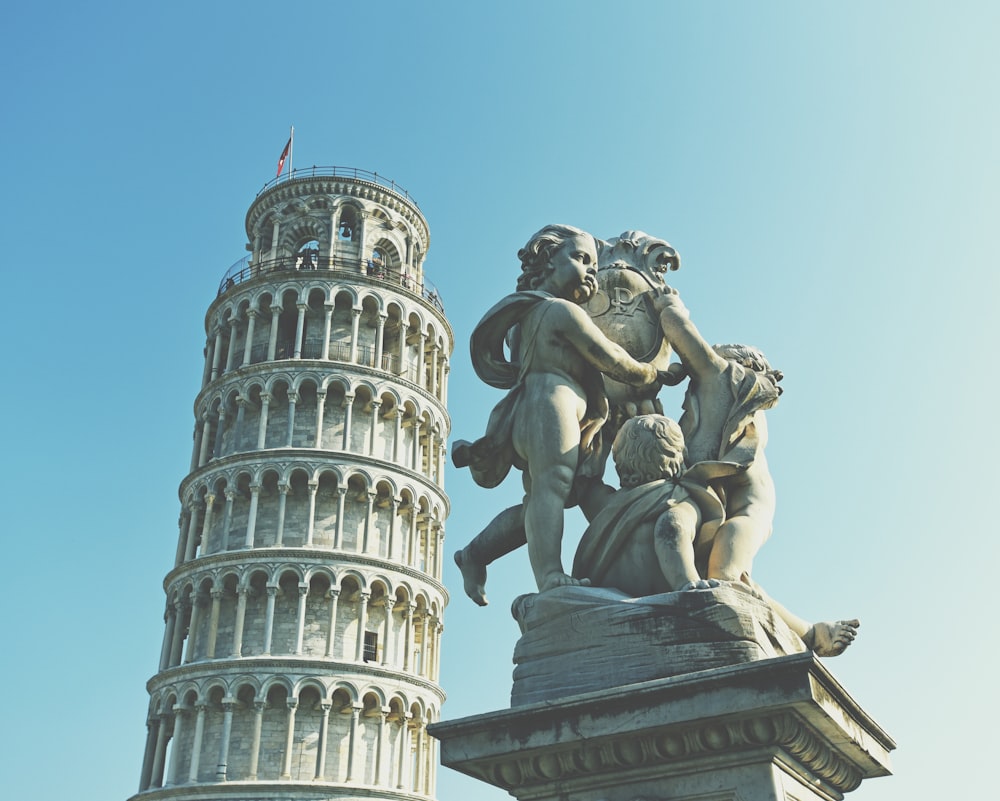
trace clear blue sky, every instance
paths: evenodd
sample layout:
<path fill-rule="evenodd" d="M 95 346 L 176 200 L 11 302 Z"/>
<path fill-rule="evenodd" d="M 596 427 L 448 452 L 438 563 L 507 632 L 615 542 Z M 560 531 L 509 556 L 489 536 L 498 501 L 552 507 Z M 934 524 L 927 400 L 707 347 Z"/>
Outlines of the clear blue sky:
<path fill-rule="evenodd" d="M 3 396 L 5 620 L 0 768 L 7 797 L 122 801 L 138 788 L 149 678 L 156 669 L 162 633 L 162 582 L 176 547 L 177 487 L 187 470 L 204 339 L 203 316 L 225 269 L 244 254 L 243 213 L 273 171 L 291 124 L 296 126 L 295 166 L 344 165 L 379 171 L 411 191 L 432 227 L 427 273 L 440 289 L 457 338 L 450 388 L 454 436 L 478 437 L 498 392 L 477 383 L 468 361 L 467 338 L 483 310 L 514 287 L 517 248 L 542 224 L 565 221 L 607 238 L 634 227 L 668 239 L 682 252 L 683 268 L 672 279 L 708 339 L 757 343 L 786 375 L 782 403 L 771 415 L 770 459 L 780 498 L 775 534 L 758 558 L 754 575 L 771 593 L 808 618 L 859 616 L 862 634 L 848 654 L 826 664 L 861 704 L 897 739 L 896 777 L 869 782 L 850 797 L 885 801 L 993 795 L 996 569 L 1000 552 L 989 500 L 996 479 L 997 223 L 999 212 L 997 6 L 990 3 L 671 3 L 665 2 L 341 3 L 183 2 L 13 3 L 5 10 L 0 151 L 6 155 L 0 226 L 9 292 L 0 317 L 8 364 Z M 489 608 L 467 602 L 451 566 L 442 673 L 448 719 L 507 706 L 515 631 L 508 603 L 531 586 L 526 560 L 519 554 L 491 571 Z M 518 495 L 515 479 L 489 493 L 449 468 L 449 554 Z M 439 801 L 500 800 L 507 795 L 441 770 Z M 664 405 L 676 414 L 679 398 L 664 391 Z"/>

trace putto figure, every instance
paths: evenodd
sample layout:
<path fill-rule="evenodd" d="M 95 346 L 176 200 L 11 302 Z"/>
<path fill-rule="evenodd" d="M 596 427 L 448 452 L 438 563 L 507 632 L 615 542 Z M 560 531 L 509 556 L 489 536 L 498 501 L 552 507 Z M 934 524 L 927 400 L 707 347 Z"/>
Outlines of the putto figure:
<path fill-rule="evenodd" d="M 509 391 L 492 412 L 485 435 L 474 442 L 456 441 L 451 455 L 457 467 L 469 466 L 475 481 L 483 487 L 497 487 L 513 465 L 522 471 L 525 493 L 523 506 L 510 508 L 498 516 L 479 537 L 506 544 L 500 550 L 511 550 L 526 537 L 531 565 L 539 592 L 579 581 L 564 573 L 561 552 L 564 509 L 573 503 L 574 480 L 581 476 L 592 478 L 602 474 L 607 451 L 600 445 L 600 431 L 608 417 L 608 402 L 603 385 L 603 376 L 640 388 L 658 383 L 656 367 L 636 360 L 599 330 L 582 307 L 597 292 L 597 250 L 594 238 L 578 228 L 553 224 L 538 231 L 518 253 L 522 270 L 516 290 L 490 309 L 472 334 L 472 363 L 479 377 L 492 386 Z M 456 557 L 468 587 L 485 582 L 485 561 L 465 559 L 461 550 Z"/>

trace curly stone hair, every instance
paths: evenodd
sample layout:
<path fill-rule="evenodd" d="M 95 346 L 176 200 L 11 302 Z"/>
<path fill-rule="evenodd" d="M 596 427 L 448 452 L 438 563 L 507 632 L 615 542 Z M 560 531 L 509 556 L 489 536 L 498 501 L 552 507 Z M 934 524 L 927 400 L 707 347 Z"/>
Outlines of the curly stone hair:
<path fill-rule="evenodd" d="M 591 236 L 580 229 L 566 225 L 547 225 L 531 237 L 525 246 L 518 250 L 517 256 L 521 263 L 522 272 L 517 281 L 516 289 L 520 291 L 536 289 L 545 277 L 546 268 L 552 255 L 568 240 L 576 236 Z"/>
<path fill-rule="evenodd" d="M 763 353 L 753 346 L 740 344 L 717 344 L 712 347 L 717 354 L 728 360 L 734 361 L 746 368 L 761 373 L 771 372 L 772 368 Z"/>
<path fill-rule="evenodd" d="M 612 448 L 613 459 L 623 488 L 630 488 L 655 480 L 673 477 L 681 471 L 684 457 L 684 438 L 678 423 L 662 415 L 648 414 L 628 419 L 622 426 L 615 439 Z"/>

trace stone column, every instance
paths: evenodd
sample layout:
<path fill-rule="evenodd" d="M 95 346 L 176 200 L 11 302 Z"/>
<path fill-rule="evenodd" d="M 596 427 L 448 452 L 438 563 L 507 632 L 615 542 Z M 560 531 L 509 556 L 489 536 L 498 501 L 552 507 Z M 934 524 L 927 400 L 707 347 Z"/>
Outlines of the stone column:
<path fill-rule="evenodd" d="M 197 590 L 193 590 L 191 594 L 191 605 L 192 611 L 190 620 L 186 654 L 184 659 L 185 663 L 189 663 L 195 660 L 196 642 L 197 632 L 200 622 L 202 603 L 202 598 L 200 594 Z"/>
<path fill-rule="evenodd" d="M 338 507 L 335 534 L 334 550 L 342 549 L 343 542 L 345 507 L 347 491 L 347 487 L 342 486 L 338 486 L 337 490 L 338 494 Z"/>
<path fill-rule="evenodd" d="M 326 390 L 317 390 L 317 403 L 316 424 L 314 442 L 314 446 L 317 450 L 322 448 L 325 411 Z"/>
<path fill-rule="evenodd" d="M 424 777 L 426 770 L 426 766 L 424 763 L 424 743 L 425 733 L 423 721 L 421 720 L 416 722 L 415 729 L 415 757 L 414 762 L 415 774 L 413 777 L 413 792 L 420 794 L 424 792 Z"/>
<path fill-rule="evenodd" d="M 266 606 L 263 654 L 268 655 L 271 653 L 273 630 L 275 599 L 278 588 L 270 585 L 266 587 L 267 600 Z"/>
<path fill-rule="evenodd" d="M 258 778 L 259 756 L 261 744 L 262 722 L 264 711 L 266 707 L 266 701 L 259 700 L 255 700 L 253 705 L 254 709 L 254 715 L 252 733 L 252 740 L 250 750 L 250 760 L 247 779 L 253 781 Z"/>
<path fill-rule="evenodd" d="M 172 633 L 173 637 L 171 645 L 169 661 L 169 666 L 176 666 L 180 664 L 182 655 L 182 650 L 184 635 L 184 615 L 185 605 L 183 601 L 179 601 L 174 604 L 175 614 L 175 625 Z"/>
<path fill-rule="evenodd" d="M 325 781 L 326 756 L 329 724 L 329 717 L 332 704 L 326 700 L 320 702 L 321 715 L 319 736 L 317 746 L 317 760 L 315 778 L 318 781 Z"/>
<path fill-rule="evenodd" d="M 385 615 L 383 630 L 383 653 L 381 663 L 383 667 L 389 665 L 390 642 L 391 625 L 392 621 L 393 603 L 387 596 L 383 603 Z"/>
<path fill-rule="evenodd" d="M 241 443 L 245 421 L 247 400 L 241 395 L 236 397 L 237 411 L 236 420 L 233 428 L 232 439 L 231 454 L 242 451 Z"/>
<path fill-rule="evenodd" d="M 303 583 L 298 585 L 298 599 L 296 621 L 296 630 L 295 655 L 301 655 L 303 650 L 304 630 L 307 600 L 309 589 L 309 585 Z"/>
<path fill-rule="evenodd" d="M 198 467 L 202 466 L 208 462 L 208 452 L 211 429 L 210 430 L 211 423 L 207 412 L 202 418 L 203 424 L 198 460 Z"/>
<path fill-rule="evenodd" d="M 425 361 L 426 357 L 425 350 L 427 337 L 425 332 L 421 331 L 419 334 L 419 342 L 417 352 L 417 362 L 418 366 L 417 381 L 418 386 L 426 390 L 429 385 Z"/>
<path fill-rule="evenodd" d="M 217 379 L 220 373 L 221 351 L 221 327 L 216 327 L 214 332 L 215 334 L 215 342 L 213 348 L 213 360 L 211 372 L 211 382 Z"/>
<path fill-rule="evenodd" d="M 208 636 L 206 646 L 206 659 L 214 659 L 215 655 L 218 632 L 221 607 L 221 600 L 223 595 L 223 591 L 219 589 L 212 589 L 211 594 L 212 600 Z"/>
<path fill-rule="evenodd" d="M 407 562 L 412 567 L 417 567 L 417 555 L 419 539 L 418 526 L 418 511 L 415 502 L 411 502 L 410 509 L 410 522 Z"/>
<path fill-rule="evenodd" d="M 437 343 L 431 345 L 430 354 L 430 383 L 429 390 L 432 395 L 437 396 L 438 388 L 438 355 L 439 347 Z"/>
<path fill-rule="evenodd" d="M 258 428 L 257 443 L 257 449 L 261 450 L 265 448 L 266 434 L 268 419 L 269 407 L 272 397 L 269 393 L 262 393 L 260 397 L 261 399 L 261 408 Z"/>
<path fill-rule="evenodd" d="M 242 654 L 242 644 L 245 622 L 245 618 L 248 588 L 246 587 L 237 587 L 237 602 L 234 626 L 234 631 L 233 646 L 231 656 L 233 658 L 239 658 Z"/>
<path fill-rule="evenodd" d="M 287 501 L 287 497 L 292 488 L 286 482 L 278 485 L 279 494 L 275 546 L 280 548 L 283 544 L 283 535 Z"/>
<path fill-rule="evenodd" d="M 214 360 L 214 339 L 210 334 L 206 340 L 205 350 L 204 348 L 205 360 L 201 386 L 203 387 L 207 385 L 211 379 L 211 371 Z"/>
<path fill-rule="evenodd" d="M 433 562 L 431 562 L 431 521 L 429 517 L 424 523 L 424 572 L 429 573 L 433 575 L 434 571 Z"/>
<path fill-rule="evenodd" d="M 280 305 L 271 305 L 271 323 L 269 333 L 269 338 L 267 360 L 274 361 L 276 356 L 276 349 L 279 324 L 279 318 L 282 308 Z"/>
<path fill-rule="evenodd" d="M 298 702 L 297 699 L 289 699 L 287 702 L 288 714 L 287 718 L 286 741 L 281 775 L 281 779 L 287 780 L 291 779 L 291 765 L 294 742 L 295 717 Z"/>
<path fill-rule="evenodd" d="M 350 437 L 352 421 L 352 417 L 354 393 L 347 393 L 344 398 L 345 418 L 342 440 L 342 451 L 350 451 Z"/>
<path fill-rule="evenodd" d="M 400 716 L 399 753 L 398 757 L 397 778 L 396 790 L 406 790 L 407 768 L 409 761 L 406 757 L 409 755 L 410 747 L 409 737 L 410 733 L 409 721 L 413 715 L 403 712 Z"/>
<path fill-rule="evenodd" d="M 334 311 L 334 304 L 328 303 L 324 305 L 324 335 L 321 355 L 323 360 L 329 360 L 329 349 L 332 327 L 332 318 Z M 331 254 L 332 252 L 332 243 L 331 245 Z"/>
<path fill-rule="evenodd" d="M 308 481 L 309 501 L 308 518 L 305 545 L 307 547 L 312 547 L 314 537 L 315 521 L 316 499 L 318 488 L 318 481 Z"/>
<path fill-rule="evenodd" d="M 171 754 L 165 777 L 164 786 L 171 786 L 177 783 L 176 778 L 179 759 L 179 750 L 176 746 L 180 743 L 183 731 L 184 709 L 185 708 L 178 704 L 173 707 L 174 730 L 172 737 L 175 747 L 171 750 Z"/>
<path fill-rule="evenodd" d="M 299 393 L 291 390 L 288 394 L 288 429 L 286 447 L 293 447 L 294 428 L 295 420 L 296 405 L 299 399 Z"/>
<path fill-rule="evenodd" d="M 358 721 L 361 707 L 357 705 L 352 705 L 348 744 L 348 755 L 347 774 L 345 778 L 346 783 L 354 781 L 354 771 L 357 731 Z"/>
<path fill-rule="evenodd" d="M 229 539 L 229 535 L 232 524 L 232 516 L 234 503 L 236 495 L 236 491 L 231 489 L 226 489 L 224 492 L 226 499 L 226 504 L 224 512 L 223 528 L 222 533 L 222 550 L 229 550 L 231 546 Z"/>
<path fill-rule="evenodd" d="M 393 445 L 392 450 L 392 459 L 394 463 L 399 464 L 400 458 L 400 443 L 402 436 L 402 411 L 397 407 L 394 411 L 393 419 L 394 419 Z"/>
<path fill-rule="evenodd" d="M 386 553 L 386 558 L 392 561 L 395 557 L 395 550 L 397 549 L 398 529 L 398 512 L 401 499 L 394 497 L 390 497 L 390 506 L 391 512 Z"/>
<path fill-rule="evenodd" d="M 414 417 L 412 423 L 413 435 L 411 452 L 412 470 L 420 472 L 420 431 L 422 426 L 422 422 L 419 417 Z"/>
<path fill-rule="evenodd" d="M 334 655 L 337 612 L 340 590 L 332 587 L 328 590 L 327 596 L 330 600 L 330 611 L 326 653 L 327 657 L 332 659 Z"/>
<path fill-rule="evenodd" d="M 165 670 L 169 665 L 169 661 L 174 632 L 176 625 L 177 615 L 172 605 L 168 604 L 164 614 L 165 628 L 164 636 L 161 649 L 161 655 L 159 665 L 159 671 Z"/>
<path fill-rule="evenodd" d="M 446 402 L 447 398 L 448 381 L 450 372 L 450 365 L 447 355 L 442 355 L 443 362 L 442 371 L 441 386 L 438 398 L 444 403 Z"/>
<path fill-rule="evenodd" d="M 167 713 L 159 716 L 157 731 L 156 744 L 153 761 L 151 783 L 152 787 L 163 787 L 164 765 L 166 749 L 169 741 L 169 729 L 170 717 Z"/>
<path fill-rule="evenodd" d="M 247 334 L 244 349 L 243 366 L 251 365 L 252 353 L 252 348 L 255 331 L 255 323 L 259 313 L 256 309 L 248 308 L 246 313 L 247 317 Z"/>
<path fill-rule="evenodd" d="M 360 550 L 361 553 L 368 553 L 370 538 L 370 532 L 373 514 L 374 502 L 377 495 L 375 492 L 367 491 L 367 506 L 364 524 L 362 546 Z"/>
<path fill-rule="evenodd" d="M 383 784 L 383 766 L 385 762 L 383 755 L 385 748 L 385 729 L 386 717 L 389 710 L 386 706 L 378 710 L 378 724 L 374 773 L 374 785 L 378 786 Z"/>
<path fill-rule="evenodd" d="M 362 309 L 358 308 L 352 308 L 352 320 L 349 355 L 351 363 L 358 363 L 358 346 L 359 326 Z"/>
<path fill-rule="evenodd" d="M 216 774 L 216 781 L 223 782 L 227 780 L 229 750 L 232 727 L 233 714 L 235 703 L 235 699 L 231 698 L 226 698 L 222 702 L 224 712 L 222 729 L 219 746 L 219 753 Z"/>
<path fill-rule="evenodd" d="M 368 442 L 368 456 L 375 456 L 375 448 L 377 432 L 378 411 L 381 405 L 379 401 L 373 400 L 371 403 L 371 419 Z"/>
<path fill-rule="evenodd" d="M 382 370 L 383 342 L 385 325 L 389 315 L 378 314 L 378 324 L 376 329 L 375 346 L 375 361 L 374 365 L 375 369 Z"/>
<path fill-rule="evenodd" d="M 193 503 L 188 506 L 189 511 L 188 530 L 185 545 L 184 562 L 194 560 L 197 546 L 196 527 L 197 529 L 197 511 L 196 507 Z"/>
<path fill-rule="evenodd" d="M 308 308 L 308 304 L 304 303 L 297 304 L 298 315 L 297 319 L 295 341 L 293 359 L 301 359 L 301 355 L 303 347 L 303 342 L 305 315 Z"/>
<path fill-rule="evenodd" d="M 429 635 L 430 619 L 430 615 L 429 611 L 425 609 L 421 618 L 422 629 L 421 634 L 422 638 L 421 643 L 421 665 L 420 674 L 426 678 L 430 678 L 430 640 Z"/>
<path fill-rule="evenodd" d="M 412 603 L 407 603 L 405 610 L 405 624 L 404 643 L 403 670 L 408 673 L 411 669 L 411 656 L 413 648 L 413 614 L 417 606 Z"/>
<path fill-rule="evenodd" d="M 214 502 L 216 498 L 215 494 L 209 493 L 205 495 L 205 510 L 201 533 L 202 552 L 204 556 L 211 553 L 209 536 L 211 525 Z"/>
<path fill-rule="evenodd" d="M 149 788 L 151 784 L 153 762 L 155 755 L 157 724 L 153 718 L 147 718 L 146 724 L 147 732 L 144 754 L 139 786 L 139 793 Z"/>
<path fill-rule="evenodd" d="M 251 549 L 254 545 L 255 531 L 259 499 L 259 494 L 262 487 L 260 484 L 251 484 L 249 487 L 251 495 L 245 539 L 244 544 L 244 549 Z"/>
<path fill-rule="evenodd" d="M 201 446 L 203 439 L 203 427 L 198 425 L 199 419 L 196 417 L 193 434 L 193 445 L 192 456 L 190 464 L 190 471 L 192 472 L 200 466 L 201 452 Z"/>
<path fill-rule="evenodd" d="M 364 636 L 366 631 L 367 619 L 367 607 L 370 597 L 370 593 L 363 591 L 359 593 L 358 614 L 358 624 L 355 653 L 355 661 L 361 663 L 363 659 Z"/>
<path fill-rule="evenodd" d="M 225 368 L 224 372 L 230 372 L 234 367 L 233 363 L 234 361 L 236 341 L 236 332 L 238 320 L 235 316 L 230 321 L 230 335 Z"/>
<path fill-rule="evenodd" d="M 399 358 L 398 373 L 401 377 L 405 373 L 406 367 L 405 357 L 407 353 L 407 344 L 406 340 L 407 328 L 406 322 L 401 319 L 400 323 L 399 342 Z"/>
<path fill-rule="evenodd" d="M 196 712 L 195 729 L 193 738 L 188 777 L 188 782 L 197 782 L 200 765 L 200 761 L 204 732 L 207 704 L 198 702 L 195 706 Z"/>

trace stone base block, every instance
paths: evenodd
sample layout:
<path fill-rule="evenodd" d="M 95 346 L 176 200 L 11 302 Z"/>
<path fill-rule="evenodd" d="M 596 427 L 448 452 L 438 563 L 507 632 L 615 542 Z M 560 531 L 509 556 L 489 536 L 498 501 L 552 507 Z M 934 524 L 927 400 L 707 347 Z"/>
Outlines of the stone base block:
<path fill-rule="evenodd" d="M 441 741 L 441 763 L 507 791 L 522 801 L 830 801 L 856 788 L 867 778 L 890 775 L 889 753 L 895 746 L 890 737 L 861 709 L 811 653 L 806 652 L 630 685 L 433 725 L 428 730 Z"/>
<path fill-rule="evenodd" d="M 511 701 L 512 707 L 650 680 L 802 652 L 807 648 L 761 598 L 730 584 L 715 588 L 632 598 L 614 589 L 569 586 L 517 598 L 512 611 L 523 632 L 514 652 L 515 667 Z"/>

